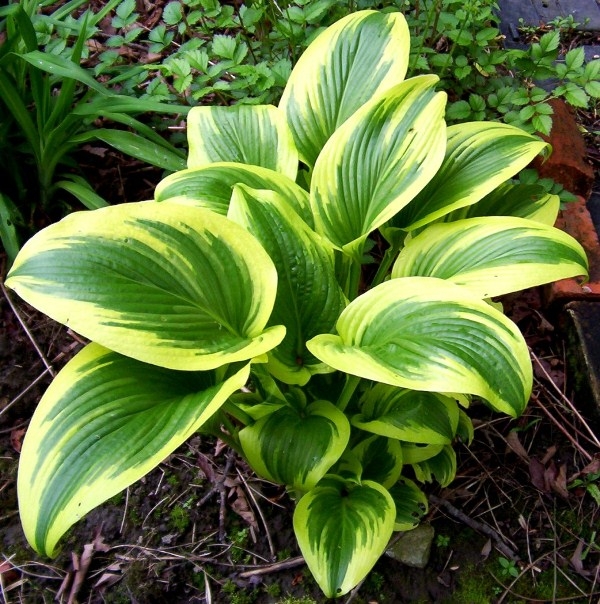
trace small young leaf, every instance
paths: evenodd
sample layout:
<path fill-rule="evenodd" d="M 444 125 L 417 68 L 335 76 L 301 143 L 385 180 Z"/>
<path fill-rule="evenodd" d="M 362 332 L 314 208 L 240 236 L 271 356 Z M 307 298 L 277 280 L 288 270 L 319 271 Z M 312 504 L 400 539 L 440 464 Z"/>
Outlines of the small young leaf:
<path fill-rule="evenodd" d="M 162 16 L 163 20 L 166 24 L 171 26 L 176 25 L 182 20 L 183 16 L 182 4 L 178 1 L 174 1 L 168 3 L 165 7 Z"/>

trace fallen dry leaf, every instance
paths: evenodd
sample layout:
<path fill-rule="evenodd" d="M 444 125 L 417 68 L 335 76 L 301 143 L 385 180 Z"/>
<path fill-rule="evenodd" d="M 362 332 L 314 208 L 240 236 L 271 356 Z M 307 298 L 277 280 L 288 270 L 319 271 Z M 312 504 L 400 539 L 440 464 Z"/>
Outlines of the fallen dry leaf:
<path fill-rule="evenodd" d="M 522 459 L 528 462 L 529 460 L 529 456 L 527 452 L 521 443 L 519 438 L 519 434 L 515 430 L 511 430 L 506 438 L 507 446 Z"/>
<path fill-rule="evenodd" d="M 21 453 L 23 439 L 26 432 L 26 428 L 22 428 L 18 429 L 13 429 L 10 434 L 10 442 L 12 447 L 17 453 Z"/>

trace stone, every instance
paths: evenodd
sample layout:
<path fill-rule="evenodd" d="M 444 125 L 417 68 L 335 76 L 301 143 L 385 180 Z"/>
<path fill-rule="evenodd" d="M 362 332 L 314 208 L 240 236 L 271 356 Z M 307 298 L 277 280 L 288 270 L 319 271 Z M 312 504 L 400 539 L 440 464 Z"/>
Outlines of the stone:
<path fill-rule="evenodd" d="M 593 168 L 587 160 L 587 152 L 585 142 L 576 120 L 573 112 L 562 99 L 554 99 L 549 102 L 555 112 L 552 116 L 553 124 L 549 137 L 542 137 L 552 145 L 552 155 L 545 161 L 539 156 L 532 165 L 542 177 L 548 177 L 559 183 L 566 189 L 572 193 L 587 199 L 591 193 L 595 177 Z"/>
<path fill-rule="evenodd" d="M 418 526 L 414 529 L 403 534 L 386 553 L 386 555 L 408 566 L 421 569 L 426 567 L 429 561 L 433 539 L 435 534 L 434 528 L 430 524 L 424 523 Z"/>

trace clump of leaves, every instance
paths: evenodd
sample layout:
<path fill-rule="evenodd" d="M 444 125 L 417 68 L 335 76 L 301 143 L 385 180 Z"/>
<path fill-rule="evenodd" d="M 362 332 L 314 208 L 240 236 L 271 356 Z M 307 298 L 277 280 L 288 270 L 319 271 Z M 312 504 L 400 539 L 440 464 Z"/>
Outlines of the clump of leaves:
<path fill-rule="evenodd" d="M 452 90 L 455 95 L 448 107 L 447 118 L 452 121 L 495 119 L 521 127 L 530 132 L 550 133 L 553 111 L 549 101 L 560 97 L 575 108 L 587 108 L 594 105 L 600 97 L 600 60 L 585 61 L 584 47 L 574 48 L 561 57 L 561 36 L 567 35 L 570 30 L 562 20 L 549 24 L 549 29 L 525 48 L 505 48 L 498 25 L 495 0 L 470 0 L 466 3 L 455 0 L 444 0 L 427 4 L 419 0 L 409 0 L 407 15 L 413 33 L 413 53 L 411 57 L 411 73 L 435 73 L 439 75 L 444 89 Z"/>
<path fill-rule="evenodd" d="M 588 273 L 585 252 L 575 240 L 553 227 L 560 200 L 540 187 L 510 182 L 547 144 L 515 127 L 499 123 L 474 122 L 447 127 L 444 118 L 446 99 L 435 74 L 407 78 L 410 32 L 402 14 L 360 10 L 331 26 L 311 44 L 294 68 L 278 106 L 195 107 L 188 115 L 189 167 L 166 177 L 157 188 L 154 202 L 126 204 L 73 215 L 39 233 L 20 251 L 6 284 L 34 306 L 92 340 L 58 375 L 36 410 L 23 445 L 18 481 L 23 526 L 29 542 L 41 553 L 54 554 L 61 536 L 84 514 L 149 471 L 198 429 L 212 430 L 242 453 L 260 476 L 285 485 L 296 500 L 293 527 L 307 565 L 327 597 L 341 596 L 363 579 L 385 549 L 393 532 L 413 529 L 427 509 L 427 499 L 418 483 L 451 483 L 457 470 L 453 440 L 471 441 L 474 430 L 466 411 L 473 396 L 497 411 L 516 417 L 526 408 L 533 382 L 529 352 L 521 333 L 488 298 L 550 281 Z"/>
<path fill-rule="evenodd" d="M 101 140 L 128 154 L 168 170 L 175 171 L 186 165 L 183 155 L 151 128 L 133 116 L 143 112 L 186 113 L 189 108 L 123 96 L 96 81 L 80 64 L 86 44 L 102 14 L 85 13 L 81 18 L 75 43 L 71 46 L 55 48 L 53 52 L 39 50 L 34 16 L 18 3 L 0 9 L 0 19 L 6 31 L 6 40 L 0 47 L 0 161 L 5 177 L 0 185 L 0 238 L 11 262 L 16 255 L 22 240 L 40 225 L 64 216 L 77 201 L 91 210 L 107 205 L 107 201 L 98 196 L 78 171 L 74 153 L 81 145 L 91 140 Z M 100 118 L 112 122 L 122 128 L 97 128 L 94 121 Z"/>

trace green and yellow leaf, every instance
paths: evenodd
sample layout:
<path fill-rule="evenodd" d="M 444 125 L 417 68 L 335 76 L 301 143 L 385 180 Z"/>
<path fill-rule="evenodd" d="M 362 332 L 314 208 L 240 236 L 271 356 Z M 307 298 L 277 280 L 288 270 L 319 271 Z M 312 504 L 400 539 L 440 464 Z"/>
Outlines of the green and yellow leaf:
<path fill-rule="evenodd" d="M 304 410 L 300 412 L 288 406 L 279 409 L 240 431 L 239 438 L 245 455 L 252 468 L 260 475 L 272 481 L 303 491 L 313 488 L 343 453 L 350 436 L 350 426 L 346 416 L 330 402 L 321 400 L 312 403 Z"/>
<path fill-rule="evenodd" d="M 336 325 L 338 335 L 325 334 L 317 336 L 306 344 L 315 356 L 336 369 L 357 376 L 395 386 L 432 392 L 452 392 L 473 394 L 486 400 L 494 409 L 516 416 L 522 412 L 528 401 L 532 386 L 532 370 L 526 343 L 516 326 L 501 313 L 482 300 L 474 299 L 470 290 L 441 279 L 426 277 L 404 277 L 383 283 L 357 298 L 345 309 Z"/>
<path fill-rule="evenodd" d="M 411 78 L 371 100 L 345 122 L 329 139 L 315 165 L 311 185 L 311 204 L 315 220 L 315 230 L 329 239 L 333 245 L 360 259 L 363 243 L 368 234 L 389 220 L 412 200 L 434 176 L 442 161 L 445 149 L 446 127 L 443 119 L 446 94 L 434 91 L 438 80 L 434 75 Z"/>
<path fill-rule="evenodd" d="M 348 592 L 364 578 L 384 551 L 394 528 L 396 514 L 393 500 L 388 491 L 378 483 L 367 481 L 357 484 L 335 476 L 327 476 L 312 490 L 301 498 L 296 508 L 293 519 L 294 529 L 300 549 L 310 570 L 326 597 L 338 597 Z"/>
<path fill-rule="evenodd" d="M 403 466 L 402 447 L 397 439 L 389 438 L 377 435 L 373 435 L 360 441 L 357 445 L 352 448 L 352 452 L 359 461 L 362 469 L 361 477 L 361 481 L 370 480 L 378 483 L 387 488 L 391 487 L 399 479 Z"/>
<path fill-rule="evenodd" d="M 413 230 L 431 222 L 454 210 L 475 203 L 522 169 L 547 147 L 546 143 L 517 127 L 497 122 L 474 122 L 452 125 L 447 130 L 447 144 L 445 158 L 439 170 L 417 197 L 394 218 L 392 226 L 408 230 Z"/>
<path fill-rule="evenodd" d="M 157 186 L 155 192 L 155 201 L 164 202 L 166 201 L 202 207 L 223 215 L 227 215 L 234 186 L 240 184 L 256 189 L 272 190 L 282 195 L 308 226 L 315 227 L 308 193 L 293 181 L 284 175 L 267 168 L 228 162 L 209 164 L 204 167 L 179 171 L 164 178 Z"/>
<path fill-rule="evenodd" d="M 54 319 L 106 347 L 141 361 L 169 368 L 195 371 L 212 369 L 228 363 L 247 360 L 264 354 L 279 344 L 285 335 L 284 326 L 266 327 L 272 312 L 277 284 L 276 269 L 263 248 L 246 230 L 226 218 L 204 209 L 180 205 L 143 202 L 113 206 L 89 212 L 75 213 L 40 232 L 25 245 L 15 261 L 6 283 L 25 300 Z"/>
<path fill-rule="evenodd" d="M 395 531 L 408 531 L 418 526 L 420 519 L 428 512 L 428 501 L 426 496 L 420 488 L 412 481 L 402 476 L 397 483 L 388 489 L 394 501 L 396 509 L 396 518 L 394 528 Z"/>
<path fill-rule="evenodd" d="M 446 279 L 468 288 L 476 296 L 483 298 L 493 297 L 566 278 L 588 274 L 587 256 L 581 245 L 569 235 L 560 230 L 535 221 L 513 217 L 488 216 L 481 218 L 471 218 L 448 223 L 440 223 L 428 226 L 416 237 L 408 242 L 398 257 L 393 268 L 392 277 L 425 276 Z"/>
<path fill-rule="evenodd" d="M 197 168 L 217 162 L 233 162 L 264 167 L 282 173 L 294 182 L 298 168 L 298 154 L 283 112 L 272 105 L 235 105 L 233 106 L 199 106 L 191 108 L 187 118 L 187 132 L 189 147 L 188 168 Z"/>
<path fill-rule="evenodd" d="M 409 442 L 436 444 L 446 444 L 451 442 L 454 437 L 459 419 L 459 411 L 456 401 L 439 393 L 409 390 L 381 384 L 377 384 L 365 393 L 360 402 L 360 413 L 352 417 L 351 424 L 365 431 Z"/>
<path fill-rule="evenodd" d="M 399 13 L 383 13 L 367 10 L 354 13 L 340 20 L 321 34 L 302 55 L 294 68 L 286 86 L 279 107 L 286 115 L 302 161 L 312 168 L 326 141 L 343 122 L 374 97 L 402 81 L 407 71 L 410 37 L 405 18 Z"/>
<path fill-rule="evenodd" d="M 332 248 L 303 222 L 280 195 L 271 191 L 259 191 L 240 185 L 235 187 L 228 216 L 246 228 L 263 246 L 275 264 L 278 275 L 277 294 L 269 325 L 285 325 L 286 335 L 282 343 L 269 353 L 269 369 L 274 376 L 285 383 L 305 384 L 313 374 L 331 371 L 329 367 L 314 357 L 306 347 L 306 341 L 319 333 L 333 333 L 335 323 L 346 304 L 346 300 L 336 280 Z"/>
<path fill-rule="evenodd" d="M 97 344 L 90 344 L 72 359 L 57 376 L 39 403 L 25 437 L 21 454 L 18 478 L 18 492 L 22 524 L 28 541 L 40 554 L 52 556 L 62 535 L 89 511 L 144 476 L 182 443 L 219 409 L 229 396 L 245 384 L 249 374 L 249 364 L 221 382 L 214 372 L 182 372 L 165 369 L 137 361 L 106 349 Z"/>
<path fill-rule="evenodd" d="M 438 454 L 413 465 L 414 472 L 417 479 L 422 482 L 431 482 L 435 479 L 443 488 L 447 486 L 455 479 L 457 467 L 456 454 L 451 445 L 445 445 Z"/>

